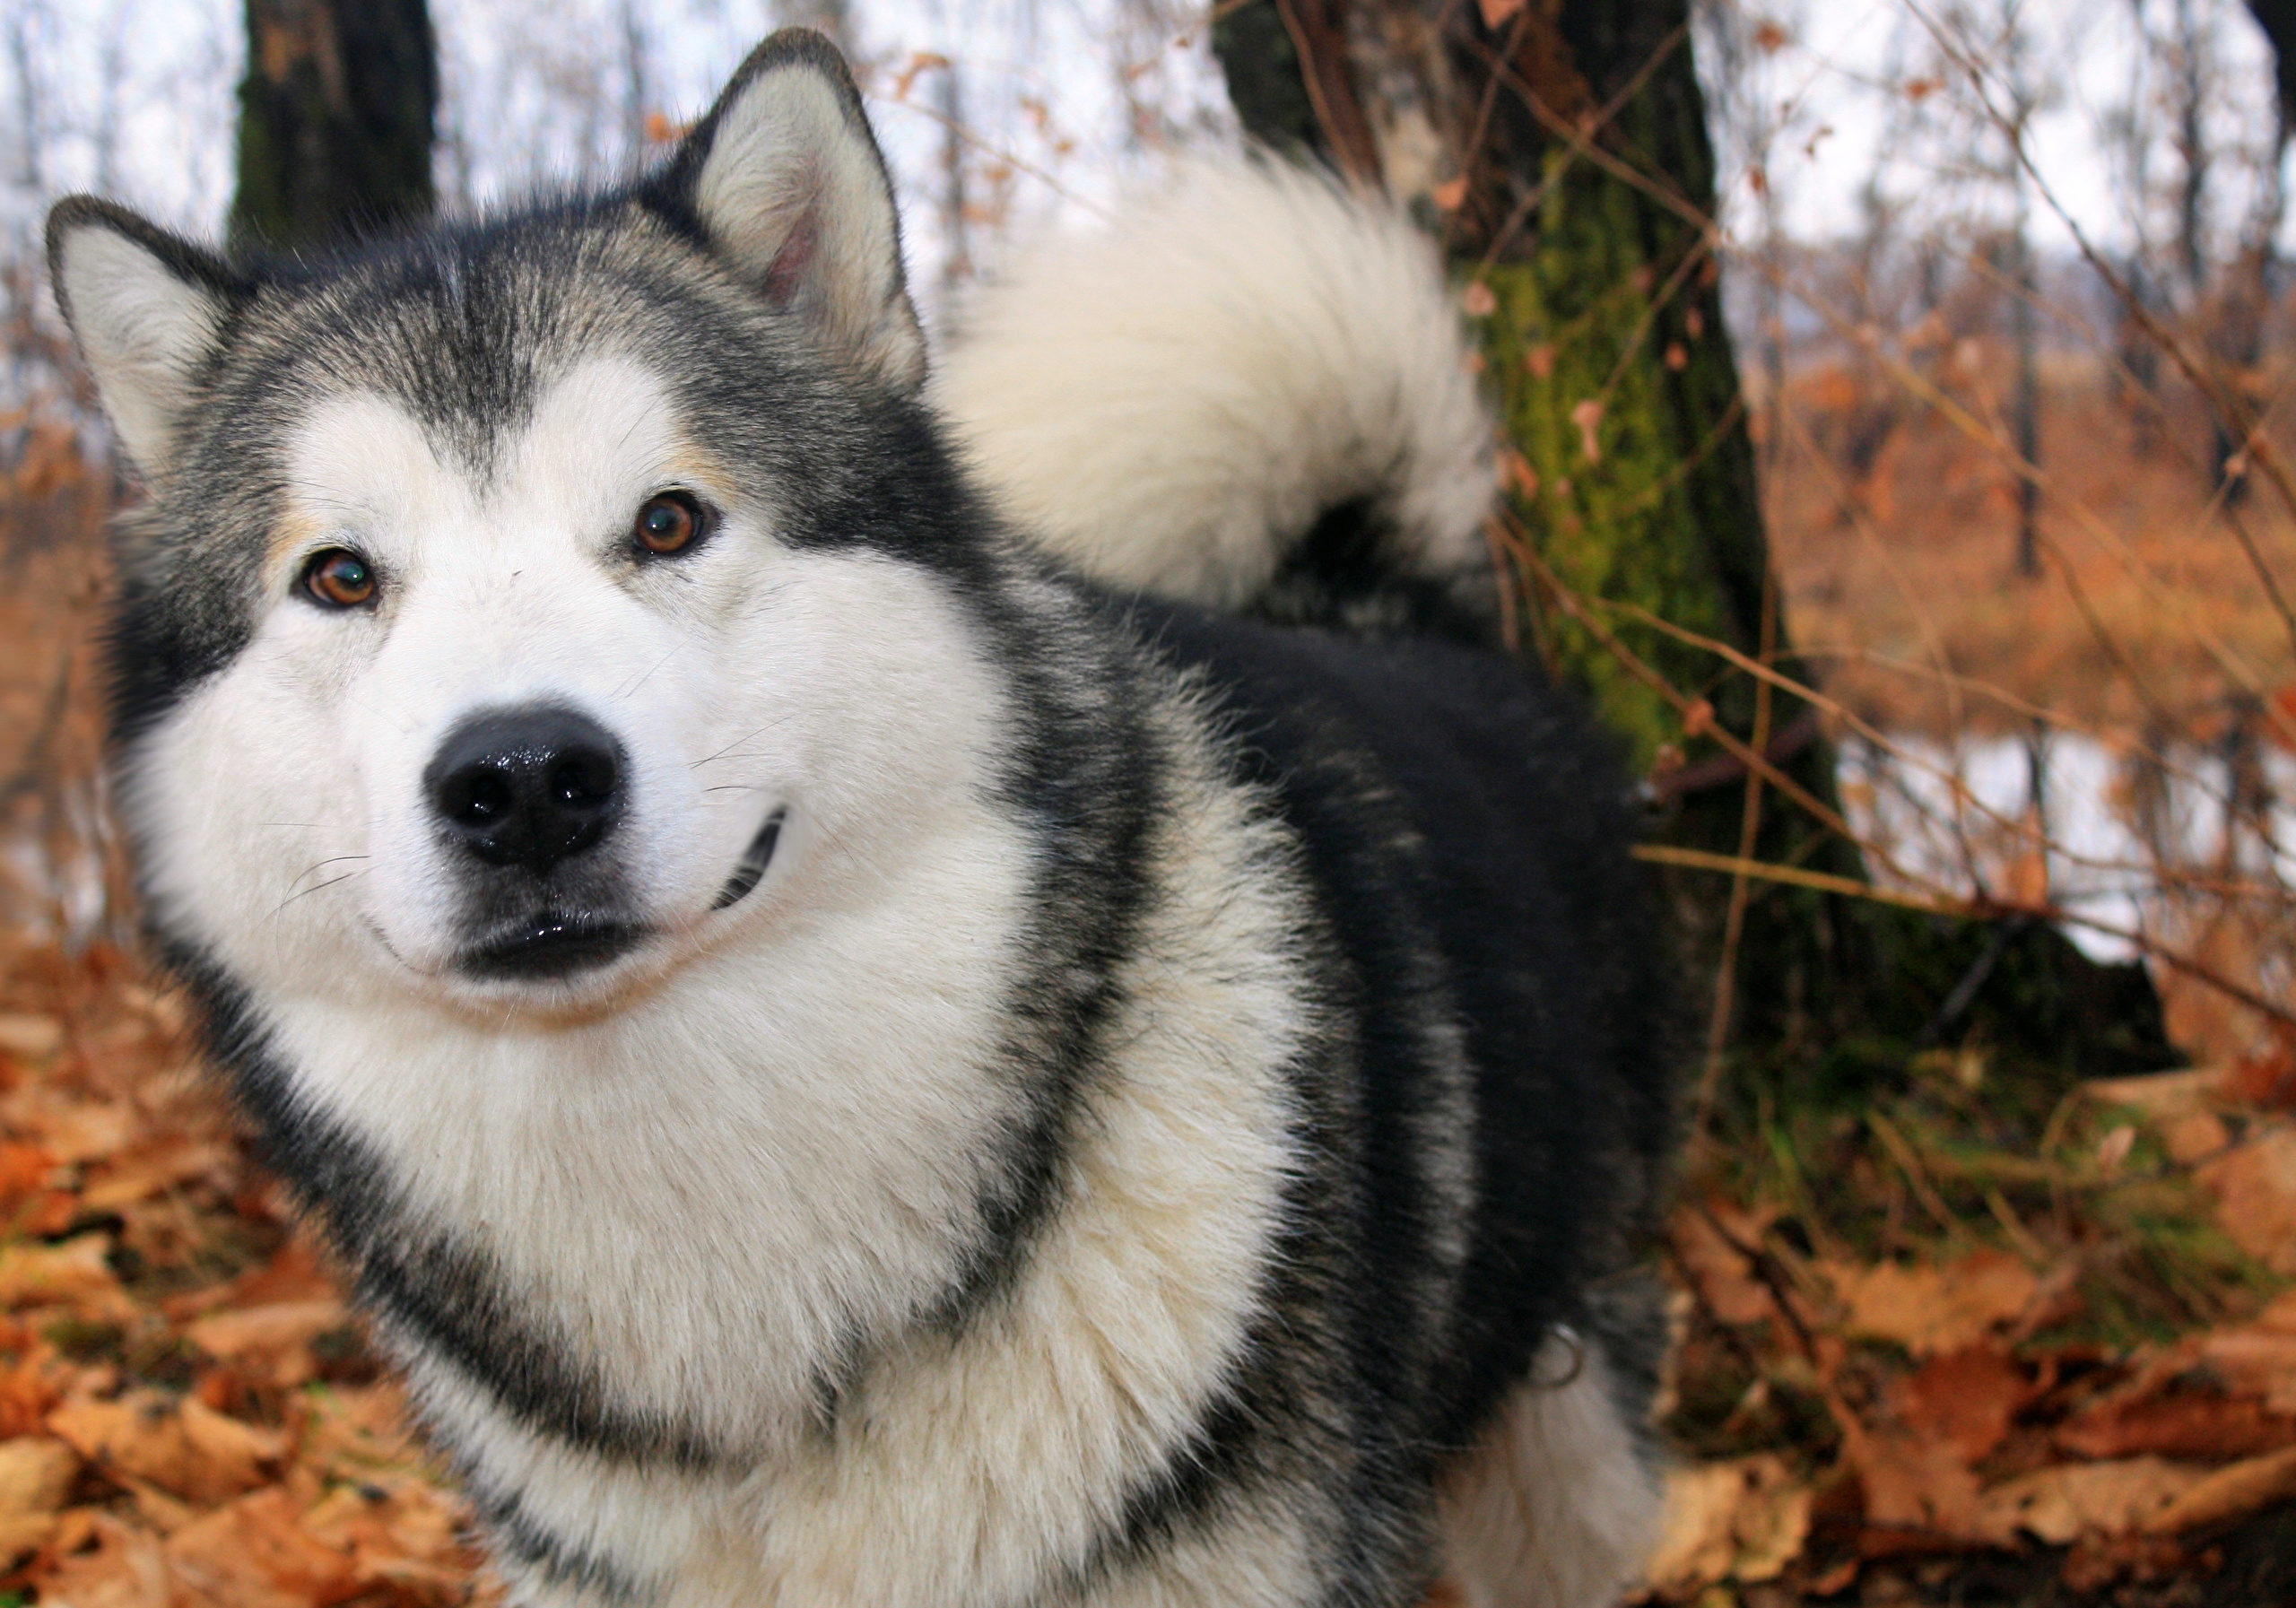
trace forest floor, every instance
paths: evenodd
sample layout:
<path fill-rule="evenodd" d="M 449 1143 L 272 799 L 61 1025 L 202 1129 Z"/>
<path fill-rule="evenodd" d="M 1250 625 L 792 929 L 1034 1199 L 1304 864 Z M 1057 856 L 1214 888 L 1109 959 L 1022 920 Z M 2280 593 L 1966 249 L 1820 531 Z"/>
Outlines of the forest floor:
<path fill-rule="evenodd" d="M 2106 1083 L 2029 1074 L 1969 1047 L 1920 1056 L 1882 1099 L 1783 1107 L 1757 1077 L 1690 1167 L 1665 1247 L 1683 1326 L 1664 1429 L 1678 1456 L 1656 1595 L 1707 1608 L 1794 1602 L 2196 1605 L 2296 1602 L 2296 1124 L 2218 1074 L 2183 1073 Z M 22 945 L 0 959 L 0 1601 L 105 1608 L 431 1608 L 493 1599 L 451 1483 L 405 1427 L 400 1395 L 189 1045 L 183 1003 L 133 960 L 101 943 L 79 952 Z"/>

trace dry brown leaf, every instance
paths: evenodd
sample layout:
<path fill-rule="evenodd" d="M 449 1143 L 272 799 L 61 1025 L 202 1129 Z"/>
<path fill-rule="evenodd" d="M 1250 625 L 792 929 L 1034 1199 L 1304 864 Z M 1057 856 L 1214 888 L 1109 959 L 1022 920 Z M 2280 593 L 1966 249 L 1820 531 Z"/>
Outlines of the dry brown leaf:
<path fill-rule="evenodd" d="M 43 1603 L 68 1604 L 71 1608 L 180 1608 L 183 1603 L 159 1538 L 109 1514 L 97 1514 L 91 1520 L 97 1544 L 91 1551 L 73 1552 L 32 1578 Z"/>
<path fill-rule="evenodd" d="M 1987 1527 L 2005 1534 L 2021 1530 L 2048 1544 L 2066 1545 L 2085 1534 L 2117 1534 L 2149 1526 L 2202 1482 L 2207 1471 L 2150 1456 L 2118 1461 L 2054 1465 L 2008 1481 L 1984 1492 L 1982 1516 Z"/>
<path fill-rule="evenodd" d="M 1992 1345 L 1979 1345 L 1935 1356 L 1899 1386 L 1895 1402 L 1900 1418 L 1913 1434 L 1947 1443 L 1964 1464 L 1974 1465 L 2001 1443 L 2017 1412 L 2039 1395 L 2039 1386 L 2004 1349 Z"/>
<path fill-rule="evenodd" d="M 107 1259 L 111 1246 L 108 1235 L 91 1232 L 57 1245 L 20 1244 L 0 1248 L 0 1306 L 8 1308 L 66 1306 L 87 1317 L 123 1320 L 135 1315 L 136 1308 L 127 1298 Z"/>
<path fill-rule="evenodd" d="M 1885 1263 L 1869 1267 L 1835 1262 L 1819 1264 L 1847 1310 L 1847 1328 L 1851 1334 L 1895 1342 L 1918 1356 L 1928 1357 L 1977 1346 L 1996 1326 L 2005 1326 L 2024 1312 L 2039 1290 L 2039 1282 L 2021 1260 L 2002 1252 L 1982 1251 L 1954 1264 L 1940 1266 Z"/>
<path fill-rule="evenodd" d="M 1921 1435 L 1894 1423 L 1870 1427 L 1853 1419 L 1843 1421 L 1845 1458 L 1860 1478 L 1868 1539 L 1875 1551 L 1893 1551 L 1902 1536 L 1914 1534 L 1992 1544 L 2005 1534 L 1981 1513 L 1979 1480 L 1947 1441 Z"/>
<path fill-rule="evenodd" d="M 69 1446 L 48 1437 L 28 1436 L 0 1442 L 0 1513 L 10 1515 L 52 1515 L 63 1508 L 81 1461 Z"/>
<path fill-rule="evenodd" d="M 191 1524 L 199 1515 L 199 1509 L 156 1486 L 116 1469 L 109 1471 L 109 1478 L 127 1491 L 136 1513 L 150 1528 L 165 1538 Z"/>
<path fill-rule="evenodd" d="M 42 1429 L 48 1412 L 64 1394 L 64 1385 L 51 1352 L 35 1352 L 11 1368 L 0 1371 L 0 1436 L 13 1438 L 31 1433 Z"/>
<path fill-rule="evenodd" d="M 53 1543 L 61 1527 L 60 1517 L 52 1513 L 0 1513 L 0 1567 L 13 1567 L 30 1553 Z"/>
<path fill-rule="evenodd" d="M 1526 0 L 1479 0 L 1479 7 L 1485 28 L 1496 30 L 1523 9 Z"/>
<path fill-rule="evenodd" d="M 2143 1112 L 2156 1122 L 2192 1113 L 2209 1110 L 2222 1100 L 2222 1072 L 2215 1067 L 2089 1081 L 2082 1086 L 2085 1093 L 2104 1104 L 2129 1107 Z"/>
<path fill-rule="evenodd" d="M 2249 1326 L 2260 1330 L 2296 1335 L 2296 1291 L 2290 1291 L 2276 1298 L 2261 1309 L 2252 1320 Z"/>
<path fill-rule="evenodd" d="M 46 1185 L 56 1166 L 54 1159 L 42 1146 L 19 1142 L 0 1143 L 0 1198 L 13 1202 L 36 1192 Z"/>
<path fill-rule="evenodd" d="M 2211 1111 L 2193 1111 L 2159 1121 L 2158 1126 L 2162 1144 L 2172 1160 L 2182 1166 L 2193 1166 L 2228 1150 L 2233 1137 L 2224 1119 Z"/>
<path fill-rule="evenodd" d="M 466 1583 L 475 1560 L 461 1534 L 465 1517 L 460 1508 L 428 1482 L 403 1476 L 337 1486 L 303 1516 L 302 1528 L 318 1541 L 351 1552 L 360 1580 L 434 1586 Z"/>
<path fill-rule="evenodd" d="M 238 1362 L 264 1375 L 274 1385 L 288 1389 L 309 1381 L 317 1372 L 310 1343 L 321 1335 L 344 1326 L 349 1321 L 347 1310 L 338 1299 L 278 1303 L 220 1313 L 190 1324 L 184 1332 L 188 1339 L 212 1357 Z"/>
<path fill-rule="evenodd" d="M 1718 1229 L 1706 1212 L 1694 1207 L 1676 1213 L 1670 1231 L 1677 1263 L 1706 1308 L 1721 1322 L 1743 1326 L 1762 1322 L 1777 1313 L 1776 1300 L 1768 1286 L 1757 1278 L 1752 1262 Z"/>
<path fill-rule="evenodd" d="M 2296 1494 L 2296 1447 L 2290 1447 L 2221 1468 L 2204 1477 L 2149 1518 L 2146 1527 L 2156 1532 L 2169 1533 L 2213 1525 L 2245 1517 Z"/>
<path fill-rule="evenodd" d="M 215 1142 L 178 1136 L 163 1137 L 109 1162 L 100 1177 L 81 1191 L 84 1209 L 92 1212 L 112 1212 L 157 1195 L 170 1187 L 228 1169 L 233 1161 L 231 1152 Z"/>
<path fill-rule="evenodd" d="M 2296 1276 L 2296 1128 L 2276 1124 L 2199 1168 L 2194 1176 L 2217 1197 L 2219 1222 L 2236 1244 L 2283 1276 Z"/>
<path fill-rule="evenodd" d="M 184 1577 L 227 1602 L 253 1608 L 324 1608 L 358 1595 L 362 1587 L 350 1550 L 326 1544 L 302 1528 L 297 1508 L 286 1491 L 275 1485 L 254 1491 L 205 1516 L 170 1538 L 167 1554 Z"/>
<path fill-rule="evenodd" d="M 224 1500 L 265 1482 L 266 1465 L 274 1465 L 285 1455 L 285 1437 L 225 1417 L 194 1398 L 177 1398 L 158 1391 L 140 1391 L 113 1402 L 82 1399 L 66 1403 L 49 1414 L 48 1427 L 90 1460 L 152 1483 L 170 1494 L 204 1506 Z"/>
<path fill-rule="evenodd" d="M 1809 1486 L 1796 1480 L 1783 1459 L 1769 1453 L 1741 1459 L 1673 1470 L 1668 1476 L 1661 1541 L 1647 1574 L 1651 1583 L 1668 1592 L 1681 1592 L 1727 1580 L 1752 1583 L 1776 1578 L 1802 1550 L 1810 1528 L 1812 1495 Z"/>
<path fill-rule="evenodd" d="M 30 1013 L 0 1013 L 0 1051 L 23 1060 L 39 1060 L 54 1054 L 63 1044 L 63 1024 L 54 1017 Z"/>
<path fill-rule="evenodd" d="M 2265 1403 L 2252 1397 L 2203 1390 L 2181 1390 L 2163 1395 L 2104 1398 L 2077 1413 L 2055 1431 L 2056 1444 L 2077 1456 L 2096 1459 L 2120 1458 L 2147 1453 L 2175 1458 L 2213 1460 L 2250 1456 L 2296 1442 L 2296 1419 L 2268 1412 Z"/>
<path fill-rule="evenodd" d="M 0 1443 L 0 1565 L 10 1564 L 53 1540 L 58 1528 L 58 1513 L 66 1499 L 81 1462 L 69 1447 L 49 1438 L 24 1437 Z"/>
<path fill-rule="evenodd" d="M 57 1163 L 72 1164 L 108 1157 L 125 1150 L 133 1137 L 136 1120 L 133 1109 L 124 1103 L 43 1100 L 21 1115 L 33 1134 Z"/>
<path fill-rule="evenodd" d="M 2256 1397 L 2270 1413 L 2296 1419 L 2296 1294 L 2280 1297 L 2248 1325 L 2211 1332 L 2189 1343 L 2179 1354 L 2206 1367 L 2230 1395 Z"/>

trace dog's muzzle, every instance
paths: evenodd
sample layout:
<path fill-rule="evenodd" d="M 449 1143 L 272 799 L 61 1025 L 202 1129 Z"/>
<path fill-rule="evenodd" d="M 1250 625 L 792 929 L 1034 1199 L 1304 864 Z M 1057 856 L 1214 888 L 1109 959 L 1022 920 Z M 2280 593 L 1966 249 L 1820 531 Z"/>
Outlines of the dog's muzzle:
<path fill-rule="evenodd" d="M 608 963 L 641 942 L 648 929 L 617 908 L 618 872 L 597 854 L 628 811 L 627 760 L 620 743 L 598 723 L 578 711 L 553 704 L 482 710 L 449 732 L 423 775 L 423 787 L 439 831 L 465 865 L 473 898 L 481 907 L 457 965 L 467 976 L 502 980 L 561 980 Z"/>

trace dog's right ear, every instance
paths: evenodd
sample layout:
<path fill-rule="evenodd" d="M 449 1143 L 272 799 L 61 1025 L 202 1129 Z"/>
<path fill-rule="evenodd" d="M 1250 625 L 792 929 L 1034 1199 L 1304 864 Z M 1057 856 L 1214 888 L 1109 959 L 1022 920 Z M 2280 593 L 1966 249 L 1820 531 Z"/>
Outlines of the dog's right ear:
<path fill-rule="evenodd" d="M 146 478 L 162 478 L 170 471 L 196 375 L 214 349 L 238 291 L 231 273 L 211 256 L 127 211 L 90 196 L 74 196 L 58 203 L 48 215 L 47 243 L 54 291 L 122 446 Z"/>
<path fill-rule="evenodd" d="M 921 331 L 906 291 L 896 211 L 889 176 L 845 60 L 828 39 L 808 29 L 781 30 L 757 48 L 673 158 L 661 178 L 670 204 L 691 220 L 714 254 L 773 309 L 803 323 L 831 353 L 897 390 L 912 393 L 922 385 L 926 358 Z"/>

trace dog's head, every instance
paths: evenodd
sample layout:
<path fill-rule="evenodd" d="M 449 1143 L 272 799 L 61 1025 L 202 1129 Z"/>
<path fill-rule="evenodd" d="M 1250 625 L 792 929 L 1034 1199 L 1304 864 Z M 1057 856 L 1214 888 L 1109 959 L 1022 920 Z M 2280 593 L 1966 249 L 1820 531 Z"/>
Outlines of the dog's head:
<path fill-rule="evenodd" d="M 891 874 L 949 801 L 978 787 L 994 682 L 962 625 L 964 499 L 915 399 L 924 367 L 884 167 L 842 61 L 819 37 L 792 30 L 763 45 L 661 170 L 623 193 L 535 209 L 313 264 L 239 268 L 100 201 L 65 201 L 48 225 L 55 285 L 117 432 L 152 493 L 124 549 L 118 656 L 123 798 L 154 921 L 262 987 L 358 991 L 378 981 L 495 1009 L 595 1004 L 757 920 L 810 856 L 836 886 Z"/>

